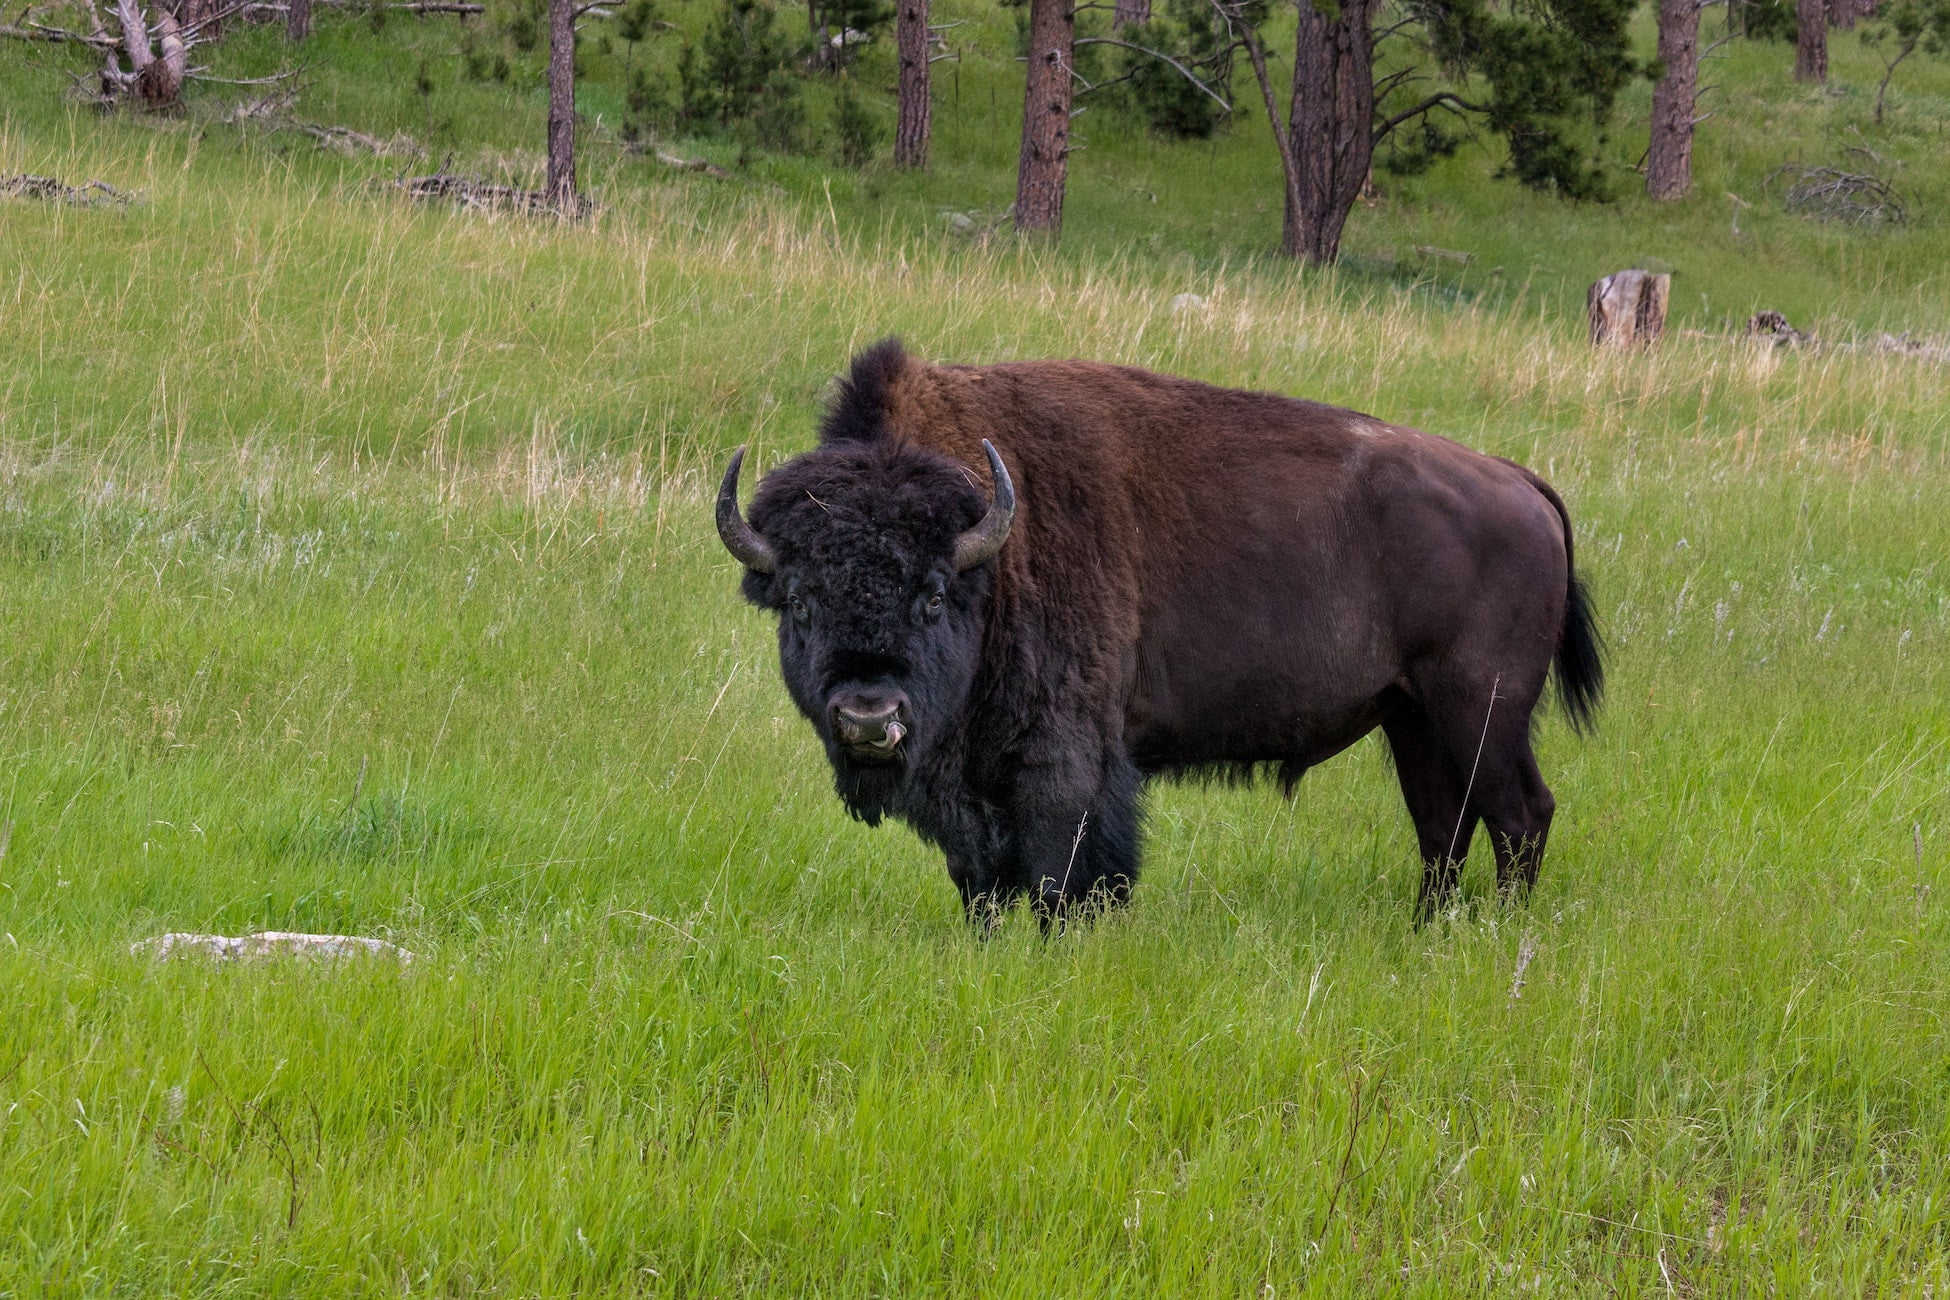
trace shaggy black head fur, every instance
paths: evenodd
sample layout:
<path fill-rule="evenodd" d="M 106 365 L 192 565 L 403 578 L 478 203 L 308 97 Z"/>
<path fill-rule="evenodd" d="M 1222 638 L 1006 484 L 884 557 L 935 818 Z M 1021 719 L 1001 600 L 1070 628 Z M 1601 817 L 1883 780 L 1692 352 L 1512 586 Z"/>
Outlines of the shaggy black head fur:
<path fill-rule="evenodd" d="M 902 795 L 916 767 L 930 762 L 958 719 L 977 668 L 988 584 L 985 569 L 957 575 L 951 561 L 956 538 L 984 515 L 988 504 L 960 467 L 943 456 L 896 440 L 882 427 L 863 438 L 839 437 L 767 475 L 750 511 L 751 522 L 773 545 L 780 560 L 775 574 L 745 573 L 744 593 L 753 603 L 778 612 L 781 665 L 788 689 L 827 747 L 839 794 L 852 814 L 875 825 L 885 813 L 902 811 Z M 902 720 L 908 735 L 891 756 L 849 753 L 834 732 L 831 701 L 849 692 L 892 699 L 903 695 Z M 856 394 L 850 386 L 841 397 L 842 408 Z"/>

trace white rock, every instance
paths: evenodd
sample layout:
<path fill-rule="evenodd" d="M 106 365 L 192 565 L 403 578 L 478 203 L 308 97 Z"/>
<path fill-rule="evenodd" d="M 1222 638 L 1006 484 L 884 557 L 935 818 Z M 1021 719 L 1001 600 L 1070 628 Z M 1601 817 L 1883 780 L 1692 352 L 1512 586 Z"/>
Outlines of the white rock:
<path fill-rule="evenodd" d="M 1202 310 L 1207 306 L 1206 299 L 1196 294 L 1187 292 L 1175 295 L 1169 302 L 1169 310 L 1176 314 L 1194 310 Z"/>
<path fill-rule="evenodd" d="M 334 958 L 362 955 L 391 956 L 404 965 L 414 960 L 413 953 L 387 941 L 366 937 L 269 931 L 238 937 L 182 932 L 168 933 L 132 944 L 131 953 L 136 956 L 148 955 L 157 960 L 184 955 L 202 955 L 218 961 L 255 960 L 278 956 Z"/>

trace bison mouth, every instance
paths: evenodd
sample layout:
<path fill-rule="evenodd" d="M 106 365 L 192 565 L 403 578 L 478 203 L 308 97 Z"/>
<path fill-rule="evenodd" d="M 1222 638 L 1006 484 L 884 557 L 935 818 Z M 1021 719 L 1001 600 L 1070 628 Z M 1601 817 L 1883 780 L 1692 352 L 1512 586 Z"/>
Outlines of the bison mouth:
<path fill-rule="evenodd" d="M 830 725 L 836 749 L 851 763 L 867 766 L 885 766 L 895 763 L 902 754 L 901 743 L 910 731 L 905 715 L 906 697 L 898 692 L 868 694 L 863 692 L 841 696 L 830 707 Z"/>
<path fill-rule="evenodd" d="M 841 739 L 839 747 L 850 761 L 868 765 L 884 765 L 892 763 L 899 757 L 901 741 L 906 736 L 906 728 L 902 723 L 895 721 L 888 724 L 884 732 L 873 739 Z"/>

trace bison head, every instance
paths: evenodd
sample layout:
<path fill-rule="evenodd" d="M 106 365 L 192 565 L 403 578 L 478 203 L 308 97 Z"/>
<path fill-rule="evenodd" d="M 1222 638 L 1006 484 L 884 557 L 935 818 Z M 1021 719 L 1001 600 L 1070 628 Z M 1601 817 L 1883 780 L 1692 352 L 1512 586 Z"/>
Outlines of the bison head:
<path fill-rule="evenodd" d="M 911 770 L 953 737 L 978 666 L 992 560 L 1010 531 L 1015 503 L 1011 479 L 994 447 L 984 442 L 996 489 L 991 506 L 968 471 L 943 455 L 893 440 L 828 443 L 783 465 L 762 480 L 748 522 L 738 513 L 737 486 L 744 448 L 734 454 L 720 488 L 716 518 L 724 545 L 746 566 L 742 590 L 749 600 L 778 614 L 781 666 L 788 691 L 825 743 L 841 797 L 854 815 L 874 825 L 896 802 Z"/>

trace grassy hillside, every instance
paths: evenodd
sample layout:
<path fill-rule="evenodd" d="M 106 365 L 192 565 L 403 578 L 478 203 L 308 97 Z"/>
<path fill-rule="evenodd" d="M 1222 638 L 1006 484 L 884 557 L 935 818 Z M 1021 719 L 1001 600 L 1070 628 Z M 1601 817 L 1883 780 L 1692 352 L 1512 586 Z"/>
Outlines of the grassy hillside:
<path fill-rule="evenodd" d="M 1674 267 L 1673 315 L 1679 325 L 1720 330 L 1768 307 L 1827 332 L 1943 332 L 1950 317 L 1950 133 L 1950 59 L 1917 54 L 1898 71 L 1885 124 L 1872 123 L 1873 89 L 1884 68 L 1853 33 L 1832 33 L 1830 86 L 1813 89 L 1791 81 L 1792 47 L 1778 42 L 1733 41 L 1704 64 L 1694 196 L 1674 205 L 1648 202 L 1635 166 L 1645 150 L 1651 86 L 1641 80 L 1623 96 L 1605 147 L 1620 202 L 1574 205 L 1494 178 L 1503 153 L 1487 134 L 1424 177 L 1376 176 L 1382 195 L 1353 215 L 1343 274 L 1383 283 L 1410 283 L 1569 317 L 1582 312 L 1585 285 L 1617 268 L 1653 259 Z M 740 167 L 736 180 L 685 177 L 619 148 L 626 52 L 613 23 L 592 23 L 582 44 L 585 178 L 614 210 L 634 209 L 644 192 L 679 183 L 696 217 L 788 197 L 810 216 L 831 214 L 847 232 L 878 238 L 940 233 L 945 210 L 998 218 L 1013 198 L 1021 93 L 1015 11 L 969 0 L 938 0 L 936 21 L 958 23 L 947 35 L 957 59 L 936 64 L 935 163 L 928 176 L 900 175 L 884 163 L 853 172 L 834 162 L 831 80 L 814 80 L 802 95 L 809 154 L 753 154 L 724 137 L 665 140 L 678 153 Z M 523 54 L 504 35 L 513 0 L 496 0 L 487 19 L 394 19 L 377 34 L 363 15 L 321 11 L 318 37 L 305 48 L 296 118 L 422 141 L 430 164 L 451 157 L 456 169 L 538 181 L 545 106 L 540 49 Z M 1067 257 L 1135 258 L 1177 268 L 1184 278 L 1267 258 L 1278 242 L 1280 175 L 1248 69 L 1240 67 L 1233 124 L 1210 143 L 1155 138 L 1112 103 L 1098 102 L 1078 118 L 1064 241 Z M 1896 183 L 1915 218 L 1906 228 L 1873 232 L 1815 222 L 1782 211 L 1782 182 L 1766 178 L 1790 160 L 1876 170 Z M 411 162 L 319 158 L 309 137 L 211 123 L 227 106 L 255 92 L 214 85 L 196 93 L 191 121 L 166 128 L 194 134 L 204 155 L 272 151 L 309 174 L 393 176 Z M 8 119 L 51 139 L 70 134 L 58 92 L 92 60 L 80 52 L 0 42 L 0 100 Z M 670 23 L 628 57 L 673 86 L 677 51 L 702 37 L 713 7 L 697 0 L 675 0 L 662 8 Z M 261 77 L 293 62 L 280 28 L 242 26 L 209 54 L 217 75 Z M 864 47 L 854 80 L 889 138 L 892 134 L 894 53 L 887 43 Z M 510 56 L 507 83 L 469 78 L 468 53 Z M 1416 255 L 1417 245 L 1470 253 L 1466 268 Z M 1656 39 L 1649 10 L 1638 17 L 1638 53 L 1649 60 Z M 804 10 L 786 7 L 779 23 L 797 33 Z M 1722 21 L 1717 10 L 1704 20 L 1710 37 Z"/>
<path fill-rule="evenodd" d="M 1412 218 L 1403 197 L 1356 217 L 1359 249 L 1504 236 L 1543 261 L 1525 294 L 1417 282 L 1371 266 L 1322 277 L 1247 258 L 1252 195 L 1206 244 L 1187 217 L 1113 202 L 1109 175 L 1085 165 L 1060 251 L 950 239 L 932 209 L 974 182 L 840 177 L 831 194 L 810 162 L 758 162 L 751 183 L 672 176 L 616 155 L 591 162 L 609 211 L 589 228 L 411 207 L 364 182 L 392 167 L 197 118 L 159 126 L 49 107 L 48 78 L 5 50 L 0 166 L 142 189 L 140 206 L 81 210 L 0 199 L 0 988 L 0 1294 L 1295 1295 L 1923 1294 L 1948 1287 L 1950 859 L 1950 598 L 1940 495 L 1950 464 L 1950 371 L 1883 354 L 1774 351 L 1680 336 L 1652 355 L 1592 354 L 1575 319 L 1585 274 L 1565 246 L 1606 269 L 1644 208 L 1567 210 L 1488 185 L 1459 159 L 1447 209 Z M 1045 943 L 1022 916 L 986 945 L 968 935 L 938 859 L 905 831 L 850 823 L 777 680 L 769 621 L 740 604 L 706 504 L 726 447 L 749 439 L 766 465 L 805 446 L 820 391 L 853 346 L 895 330 L 932 357 L 1087 355 L 1354 404 L 1536 465 L 1567 497 L 1612 652 L 1613 690 L 1596 738 L 1540 732 L 1560 819 L 1536 900 L 1504 909 L 1477 861 L 1455 914 L 1413 929 L 1414 840 L 1374 743 L 1312 773 L 1291 805 L 1269 790 L 1155 790 L 1145 879 L 1129 913 Z M 1723 213 L 1709 194 L 1675 219 L 1730 302 L 1853 302 L 1838 320 L 1913 319 L 1944 295 L 1934 224 L 1867 240 L 1760 213 L 1782 270 L 1704 256 Z M 169 929 L 384 934 L 420 954 L 409 969 L 150 965 L 127 945 Z M 306 113 L 389 131 L 419 108 L 321 60 Z M 452 93 L 470 167 L 534 137 Z M 1257 166 L 1243 139 L 1222 143 L 1214 167 Z M 344 24 L 348 62 L 387 48 Z M 1827 122 L 1847 104 L 1780 102 Z"/>

